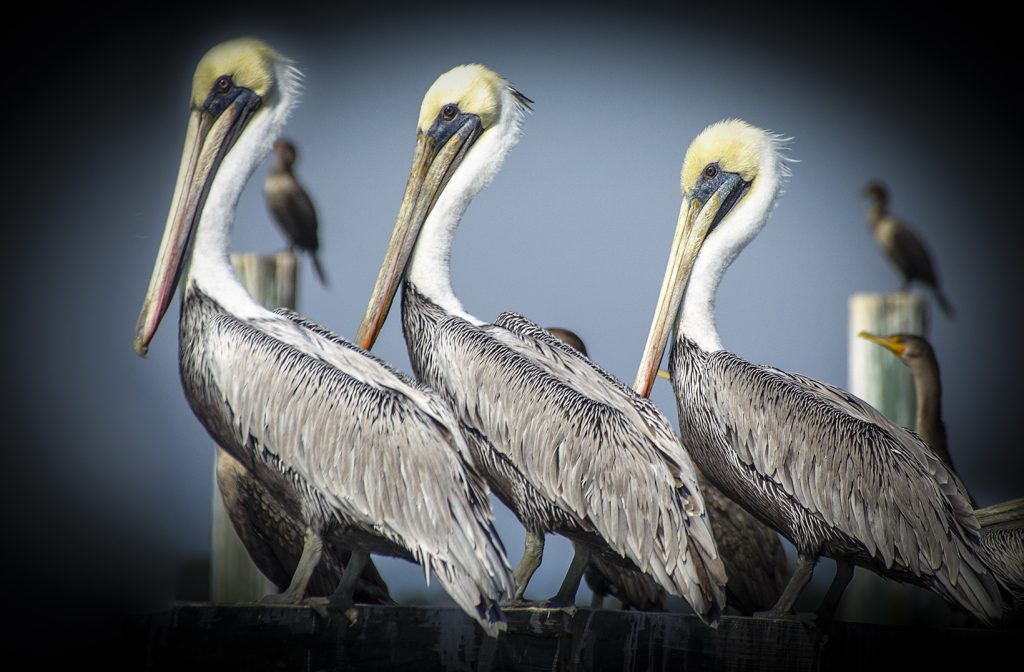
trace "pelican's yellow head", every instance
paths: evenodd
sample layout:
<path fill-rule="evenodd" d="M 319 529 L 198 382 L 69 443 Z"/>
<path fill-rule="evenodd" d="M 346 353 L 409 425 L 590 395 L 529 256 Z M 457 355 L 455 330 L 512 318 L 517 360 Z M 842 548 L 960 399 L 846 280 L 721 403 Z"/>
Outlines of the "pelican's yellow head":
<path fill-rule="evenodd" d="M 201 108 L 210 97 L 226 90 L 229 85 L 249 90 L 261 98 L 265 98 L 273 87 L 274 81 L 274 64 L 283 58 L 268 45 L 256 38 L 240 38 L 218 44 L 209 50 L 200 61 L 194 74 L 191 103 L 196 108 Z"/>
<path fill-rule="evenodd" d="M 507 150 L 517 141 L 522 113 L 532 102 L 516 90 L 501 76 L 479 64 L 459 65 L 440 75 L 429 88 L 421 104 L 417 127 L 417 141 L 409 177 L 390 245 L 367 310 L 356 337 L 358 344 L 365 349 L 371 348 L 384 321 L 424 224 L 443 192 L 460 194 L 465 203 L 494 176 Z M 472 156 L 461 176 L 450 183 L 467 156 Z"/>
<path fill-rule="evenodd" d="M 492 127 L 500 117 L 502 102 L 502 91 L 507 90 L 513 93 L 523 102 L 529 102 L 513 89 L 506 80 L 493 71 L 479 64 L 460 65 L 441 75 L 429 89 L 422 102 L 418 124 L 418 131 L 425 133 L 439 120 L 447 116 L 452 119 L 458 114 L 470 114 L 478 117 L 483 130 Z"/>
<path fill-rule="evenodd" d="M 689 194 L 696 188 L 703 174 L 713 165 L 721 172 L 738 174 L 744 182 L 750 183 L 757 177 L 765 144 L 772 141 L 772 136 L 744 121 L 735 119 L 722 121 L 707 127 L 693 142 L 686 152 L 681 175 L 681 187 L 684 194 Z"/>
<path fill-rule="evenodd" d="M 681 172 L 682 203 L 664 280 L 635 386 L 642 395 L 648 395 L 657 372 L 669 334 L 676 320 L 687 284 L 698 255 L 708 239 L 729 215 L 743 209 L 748 215 L 730 217 L 723 230 L 716 235 L 713 254 L 729 259 L 758 232 L 777 193 L 780 173 L 785 173 L 777 151 L 778 137 L 735 118 L 712 124 L 698 135 L 687 150 Z"/>
<path fill-rule="evenodd" d="M 143 356 L 166 310 L 189 254 L 191 239 L 218 171 L 246 130 L 256 128 L 245 137 L 251 138 L 248 156 L 255 157 L 260 146 L 270 147 L 267 138 L 275 136 L 288 114 L 297 82 L 297 70 L 277 67 L 287 62 L 265 43 L 250 37 L 221 43 L 209 50 L 200 61 L 195 71 L 190 101 L 191 110 L 177 183 L 157 260 L 136 329 L 135 349 Z"/>

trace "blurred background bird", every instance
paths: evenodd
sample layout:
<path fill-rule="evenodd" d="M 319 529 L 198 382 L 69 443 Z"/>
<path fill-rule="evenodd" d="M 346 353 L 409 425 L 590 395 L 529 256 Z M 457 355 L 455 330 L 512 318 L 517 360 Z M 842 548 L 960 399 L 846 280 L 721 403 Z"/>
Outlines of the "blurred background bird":
<path fill-rule="evenodd" d="M 274 156 L 270 172 L 264 183 L 264 193 L 267 207 L 275 223 L 286 238 L 291 250 L 298 249 L 309 253 L 318 277 L 322 285 L 327 286 L 327 277 L 318 256 L 319 247 L 317 214 L 311 198 L 294 175 L 293 167 L 297 159 L 297 151 L 292 141 L 282 138 L 275 141 L 273 146 Z"/>
<path fill-rule="evenodd" d="M 906 289 L 915 280 L 931 288 L 939 304 L 947 315 L 953 316 L 954 312 L 951 304 L 942 291 L 938 275 L 930 253 L 919 235 L 901 220 L 892 215 L 889 211 L 890 196 L 887 187 L 879 181 L 869 183 L 863 191 L 871 202 L 867 216 L 868 222 L 877 244 L 897 267 L 904 278 L 903 288 Z"/>

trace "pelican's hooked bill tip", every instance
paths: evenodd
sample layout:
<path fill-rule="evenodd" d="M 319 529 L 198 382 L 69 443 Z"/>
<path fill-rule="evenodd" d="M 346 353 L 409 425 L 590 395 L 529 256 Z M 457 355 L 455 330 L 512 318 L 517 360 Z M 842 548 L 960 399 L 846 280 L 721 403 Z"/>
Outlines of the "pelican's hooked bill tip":
<path fill-rule="evenodd" d="M 148 345 L 143 338 L 137 336 L 134 340 L 133 346 L 137 354 L 141 357 L 146 357 L 148 353 Z"/>

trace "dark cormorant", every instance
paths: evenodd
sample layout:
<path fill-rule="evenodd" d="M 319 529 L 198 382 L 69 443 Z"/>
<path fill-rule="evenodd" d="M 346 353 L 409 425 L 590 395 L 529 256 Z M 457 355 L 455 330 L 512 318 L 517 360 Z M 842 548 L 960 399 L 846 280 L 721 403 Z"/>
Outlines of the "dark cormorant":
<path fill-rule="evenodd" d="M 945 462 L 949 467 L 953 469 L 952 459 L 948 451 L 946 431 L 942 417 L 941 398 L 941 383 L 938 363 L 933 349 L 928 341 L 922 337 L 910 334 L 898 334 L 886 336 L 879 336 L 865 332 L 860 332 L 859 336 L 876 343 L 894 353 L 911 371 L 915 386 L 916 406 L 916 417 L 915 430 Z"/>
<path fill-rule="evenodd" d="M 937 271 L 928 250 L 920 236 L 903 222 L 889 212 L 889 191 L 881 182 L 871 182 L 863 191 L 871 201 L 867 217 L 869 225 L 878 245 L 899 269 L 904 279 L 904 289 L 913 281 L 918 281 L 932 288 L 938 302 L 947 315 L 953 316 L 953 308 L 941 288 Z"/>
<path fill-rule="evenodd" d="M 318 235 L 318 221 L 315 208 L 308 194 L 295 177 L 292 168 L 297 158 L 297 153 L 294 145 L 286 139 L 278 139 L 273 146 L 275 156 L 270 173 L 264 183 L 264 193 L 267 206 L 275 223 L 288 240 L 289 246 L 292 250 L 296 248 L 309 253 L 321 283 L 327 285 L 326 275 L 318 257 L 319 244 Z"/>

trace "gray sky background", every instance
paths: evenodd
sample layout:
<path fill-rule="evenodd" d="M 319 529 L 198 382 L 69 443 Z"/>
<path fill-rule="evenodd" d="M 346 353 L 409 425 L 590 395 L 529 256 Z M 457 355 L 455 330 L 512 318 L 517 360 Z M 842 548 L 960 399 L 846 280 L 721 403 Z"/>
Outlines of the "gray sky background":
<path fill-rule="evenodd" d="M 514 309 L 545 325 L 570 327 L 583 337 L 595 361 L 631 383 L 647 333 L 680 201 L 679 169 L 687 145 L 708 123 L 733 116 L 792 137 L 793 175 L 763 234 L 741 255 L 725 277 L 718 301 L 719 328 L 726 347 L 742 356 L 846 386 L 847 298 L 856 291 L 894 291 L 900 279 L 875 247 L 864 220 L 863 184 L 880 177 L 893 188 L 895 210 L 926 235 L 957 313 L 954 321 L 936 313 L 931 335 L 943 366 L 946 420 L 955 463 L 983 506 L 1024 494 L 1017 425 L 1021 360 L 1016 325 L 1020 281 L 1018 215 L 1010 209 L 1015 135 L 1002 129 L 1012 109 L 999 89 L 1007 62 L 960 39 L 953 16 L 889 17 L 869 9 L 836 16 L 791 12 L 625 9 L 443 11 L 439 8 L 315 11 L 294 7 L 176 14 L 117 33 L 96 16 L 53 37 L 54 50 L 28 51 L 31 125 L 13 141 L 26 177 L 11 194 L 17 226 L 9 264 L 8 395 L 17 459 L 5 495 L 18 536 L 46 552 L 41 565 L 79 589 L 113 585 L 156 596 L 170 594 L 174 561 L 207 553 L 213 454 L 210 441 L 187 406 L 178 381 L 175 301 L 145 361 L 135 356 L 130 342 L 172 194 L 183 138 L 192 70 L 205 50 L 220 40 L 252 33 L 294 59 L 306 76 L 306 93 L 286 130 L 302 152 L 296 170 L 320 209 L 322 254 L 332 285 L 321 289 L 307 263 L 302 268 L 300 311 L 346 336 L 353 335 L 376 277 L 407 177 L 421 96 L 440 73 L 460 63 L 481 62 L 503 74 L 537 103 L 502 171 L 471 207 L 453 244 L 453 286 L 469 311 L 485 320 Z M 261 202 L 262 167 L 243 196 L 232 241 L 237 250 L 274 251 L 283 245 Z M 569 543 L 549 537 L 549 551 L 530 591 L 537 598 L 554 592 L 568 562 Z M 409 371 L 396 307 L 374 352 Z M 423 586 L 419 567 L 391 560 L 382 569 L 398 595 Z M 522 530 L 504 510 L 499 525 L 513 563 L 521 553 Z M 654 399 L 675 423 L 669 385 L 657 384 Z"/>

